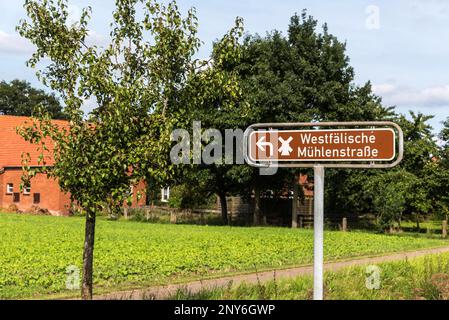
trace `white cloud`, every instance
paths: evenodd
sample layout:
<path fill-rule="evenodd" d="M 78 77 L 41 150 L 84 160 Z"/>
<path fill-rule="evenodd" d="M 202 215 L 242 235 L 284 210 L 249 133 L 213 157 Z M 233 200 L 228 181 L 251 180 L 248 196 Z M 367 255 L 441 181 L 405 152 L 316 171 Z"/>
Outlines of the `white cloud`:
<path fill-rule="evenodd" d="M 81 10 L 78 6 L 74 5 L 69 5 L 67 8 L 68 12 L 67 23 L 69 25 L 71 25 L 79 21 L 79 20 L 81 16 Z"/>
<path fill-rule="evenodd" d="M 33 52 L 34 48 L 32 44 L 26 39 L 17 34 L 10 34 L 1 30 L 0 31 L 0 53 L 19 54 L 28 54 Z"/>
<path fill-rule="evenodd" d="M 415 16 L 423 18 L 444 19 L 449 15 L 449 3 L 445 0 L 417 0 L 410 2 L 410 4 L 413 12 Z"/>
<path fill-rule="evenodd" d="M 89 114 L 91 112 L 95 109 L 98 108 L 98 104 L 95 98 L 94 97 L 90 97 L 90 98 L 84 100 L 81 108 L 85 113 L 85 115 Z"/>
<path fill-rule="evenodd" d="M 376 85 L 373 85 L 373 91 L 378 95 L 382 97 L 385 104 L 391 105 L 404 106 L 438 107 L 443 106 L 449 106 L 449 85 L 434 86 L 420 89 L 397 86 L 390 84 L 380 84 Z"/>
<path fill-rule="evenodd" d="M 108 43 L 108 38 L 103 35 L 100 34 L 95 31 L 89 31 L 88 34 L 86 41 L 86 42 L 88 46 L 95 45 L 99 46 L 100 47 L 105 47 Z"/>
<path fill-rule="evenodd" d="M 378 95 L 385 95 L 394 92 L 395 88 L 395 86 L 390 84 L 381 84 L 377 85 L 373 85 L 372 88 L 374 92 Z"/>

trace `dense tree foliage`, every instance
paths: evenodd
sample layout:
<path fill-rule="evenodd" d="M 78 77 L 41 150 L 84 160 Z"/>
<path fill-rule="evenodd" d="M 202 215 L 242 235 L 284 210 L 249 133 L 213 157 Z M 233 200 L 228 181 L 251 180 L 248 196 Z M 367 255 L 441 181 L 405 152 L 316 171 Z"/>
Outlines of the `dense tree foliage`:
<path fill-rule="evenodd" d="M 381 214 L 372 199 L 379 199 L 384 190 L 391 187 L 398 188 L 398 199 L 402 198 L 400 188 L 407 184 L 406 202 L 399 207 L 403 209 L 400 215 L 405 214 L 410 218 L 415 218 L 419 227 L 419 216 L 437 213 L 437 199 L 435 190 L 438 186 L 438 173 L 441 168 L 436 160 L 439 153 L 439 149 L 428 121 L 433 117 L 410 112 L 409 117 L 402 115 L 396 115 L 392 120 L 400 125 L 404 133 L 404 159 L 397 168 L 385 170 L 347 170 L 343 171 L 346 176 L 343 183 L 336 183 L 335 191 L 331 192 L 334 196 L 328 203 L 328 208 L 337 214 L 344 215 L 357 215 L 371 213 Z M 392 218 L 388 223 L 399 222 L 398 216 L 383 214 L 383 224 L 387 223 L 386 217 Z M 387 179 L 389 175 L 397 177 L 398 181 Z M 377 189 L 371 186 L 377 183 Z M 365 188 L 368 184 L 371 188 Z M 403 177 L 407 182 L 402 181 Z M 387 178 L 382 177 L 387 174 Z"/>
<path fill-rule="evenodd" d="M 209 61 L 215 63 L 215 69 L 220 71 L 226 85 L 223 90 L 218 87 L 202 86 L 208 93 L 204 93 L 202 102 L 191 108 L 191 119 L 200 122 L 203 129 L 199 132 L 203 149 L 202 155 L 217 156 L 213 163 L 205 163 L 203 158 L 200 164 L 184 167 L 182 175 L 175 182 L 195 187 L 207 197 L 212 194 L 217 195 L 220 199 L 223 224 L 228 224 L 228 214 L 226 196 L 242 189 L 245 175 L 241 172 L 249 169 L 242 166 L 234 165 L 237 155 L 236 146 L 232 146 L 232 155 L 226 150 L 225 139 L 226 131 L 243 128 L 248 112 L 248 105 L 244 100 L 239 75 L 235 67 L 240 63 L 242 53 L 240 44 L 234 42 L 236 50 L 224 59 L 221 53 L 229 44 L 222 41 L 214 43 L 212 53 Z M 243 21 L 239 18 L 236 22 L 235 28 L 231 29 L 232 38 L 227 40 L 239 41 L 243 33 Z M 206 78 L 210 77 L 210 67 L 198 73 Z M 239 142 L 238 138 L 228 143 L 228 147 Z M 212 147 L 210 151 L 203 147 L 208 145 Z M 189 193 L 185 193 L 185 197 L 189 197 Z M 186 198 L 183 202 L 189 202 Z"/>
<path fill-rule="evenodd" d="M 403 170 L 390 170 L 376 175 L 364 183 L 364 190 L 370 199 L 372 205 L 372 209 L 377 215 L 377 220 L 379 228 L 383 231 L 387 230 L 391 231 L 396 223 L 400 226 L 402 216 L 406 208 L 406 204 L 413 198 L 413 190 L 416 186 L 417 180 L 416 176 L 402 169 Z"/>
<path fill-rule="evenodd" d="M 242 65 L 240 67 L 240 72 L 243 79 L 243 86 L 252 107 L 250 122 L 282 122 L 339 121 L 356 120 L 365 121 L 383 118 L 389 114 L 387 109 L 381 106 L 379 99 L 372 94 L 370 83 L 358 88 L 353 82 L 354 72 L 345 51 L 346 47 L 344 43 L 339 42 L 337 38 L 328 32 L 328 28 L 324 24 L 322 34 L 317 29 L 317 21 L 310 16 L 305 11 L 300 15 L 294 15 L 291 19 L 287 36 L 283 36 L 279 31 L 273 31 L 265 37 L 255 36 L 249 36 L 245 39 Z"/>
<path fill-rule="evenodd" d="M 449 117 L 443 124 L 443 128 L 439 136 L 441 143 L 440 149 L 438 155 L 433 160 L 430 167 L 433 171 L 433 178 L 434 178 L 431 190 L 431 194 L 432 198 L 435 202 L 439 215 L 447 220 L 449 213 Z"/>
<path fill-rule="evenodd" d="M 4 81 L 0 81 L 0 114 L 3 115 L 28 116 L 32 116 L 39 108 L 44 110 L 49 113 L 52 118 L 57 119 L 63 119 L 65 116 L 62 111 L 62 107 L 59 101 L 54 94 L 48 94 L 44 91 L 39 89 L 33 88 L 30 83 L 16 79 L 8 83 Z"/>

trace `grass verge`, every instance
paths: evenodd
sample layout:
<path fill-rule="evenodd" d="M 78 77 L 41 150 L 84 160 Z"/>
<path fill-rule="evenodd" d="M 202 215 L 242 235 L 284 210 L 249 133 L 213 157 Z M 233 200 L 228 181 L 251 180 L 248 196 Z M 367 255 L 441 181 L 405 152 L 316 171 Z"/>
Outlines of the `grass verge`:
<path fill-rule="evenodd" d="M 400 299 L 415 300 L 449 300 L 449 253 L 430 255 L 410 260 L 382 263 L 376 265 L 351 267 L 337 272 L 325 272 L 324 289 L 324 298 L 330 300 L 396 300 Z M 276 280 L 274 272 L 272 281 L 255 284 L 241 284 L 235 287 L 231 282 L 226 286 L 192 293 L 183 287 L 168 299 L 192 300 L 197 299 L 219 300 L 226 299 L 234 300 L 249 299 L 265 300 L 274 299 L 299 300 L 312 299 L 313 280 L 311 276 L 303 276 L 291 279 Z"/>

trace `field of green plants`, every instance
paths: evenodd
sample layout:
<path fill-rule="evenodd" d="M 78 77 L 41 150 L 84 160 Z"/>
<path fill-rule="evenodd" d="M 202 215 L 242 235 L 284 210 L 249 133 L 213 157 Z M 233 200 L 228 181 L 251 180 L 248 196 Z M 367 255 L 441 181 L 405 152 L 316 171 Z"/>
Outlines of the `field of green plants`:
<path fill-rule="evenodd" d="M 97 224 L 95 250 L 95 265 L 94 280 L 96 292 L 189 280 L 220 275 L 227 273 L 259 270 L 311 263 L 313 246 L 313 230 L 259 227 L 255 228 L 157 224 L 124 221 L 111 221 L 100 219 Z M 7 214 L 0 214 L 0 298 L 16 298 L 37 297 L 50 294 L 77 295 L 78 291 L 66 291 L 67 268 L 71 266 L 81 267 L 84 230 L 84 219 L 80 217 L 60 217 Z M 448 241 L 407 235 L 399 236 L 390 236 L 371 233 L 330 231 L 325 233 L 325 260 L 332 260 L 365 255 L 374 255 L 390 252 L 448 245 Z"/>
<path fill-rule="evenodd" d="M 326 272 L 324 280 L 324 298 L 328 300 L 404 300 L 449 300 L 449 253 L 431 255 L 411 260 L 383 263 L 376 265 L 379 269 L 378 286 L 374 286 L 370 277 L 372 271 L 368 270 L 366 266 L 351 267 L 337 272 Z M 197 293 L 191 293 L 184 289 L 179 290 L 169 299 L 194 299 L 211 300 L 234 299 L 238 300 L 245 299 L 270 299 L 301 300 L 312 299 L 313 280 L 311 276 L 302 276 L 294 279 L 273 280 L 262 284 L 241 284 L 237 286 L 231 285 L 211 290 L 204 290 Z M 369 283 L 367 287 L 367 277 Z"/>

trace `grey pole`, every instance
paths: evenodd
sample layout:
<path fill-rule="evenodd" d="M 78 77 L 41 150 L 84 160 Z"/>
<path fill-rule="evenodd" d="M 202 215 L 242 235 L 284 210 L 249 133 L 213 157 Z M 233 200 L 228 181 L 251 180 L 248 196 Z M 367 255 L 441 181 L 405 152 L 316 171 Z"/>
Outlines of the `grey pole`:
<path fill-rule="evenodd" d="M 315 165 L 314 168 L 314 273 L 314 278 L 313 300 L 323 300 L 323 249 L 324 209 L 324 167 L 320 165 Z"/>

